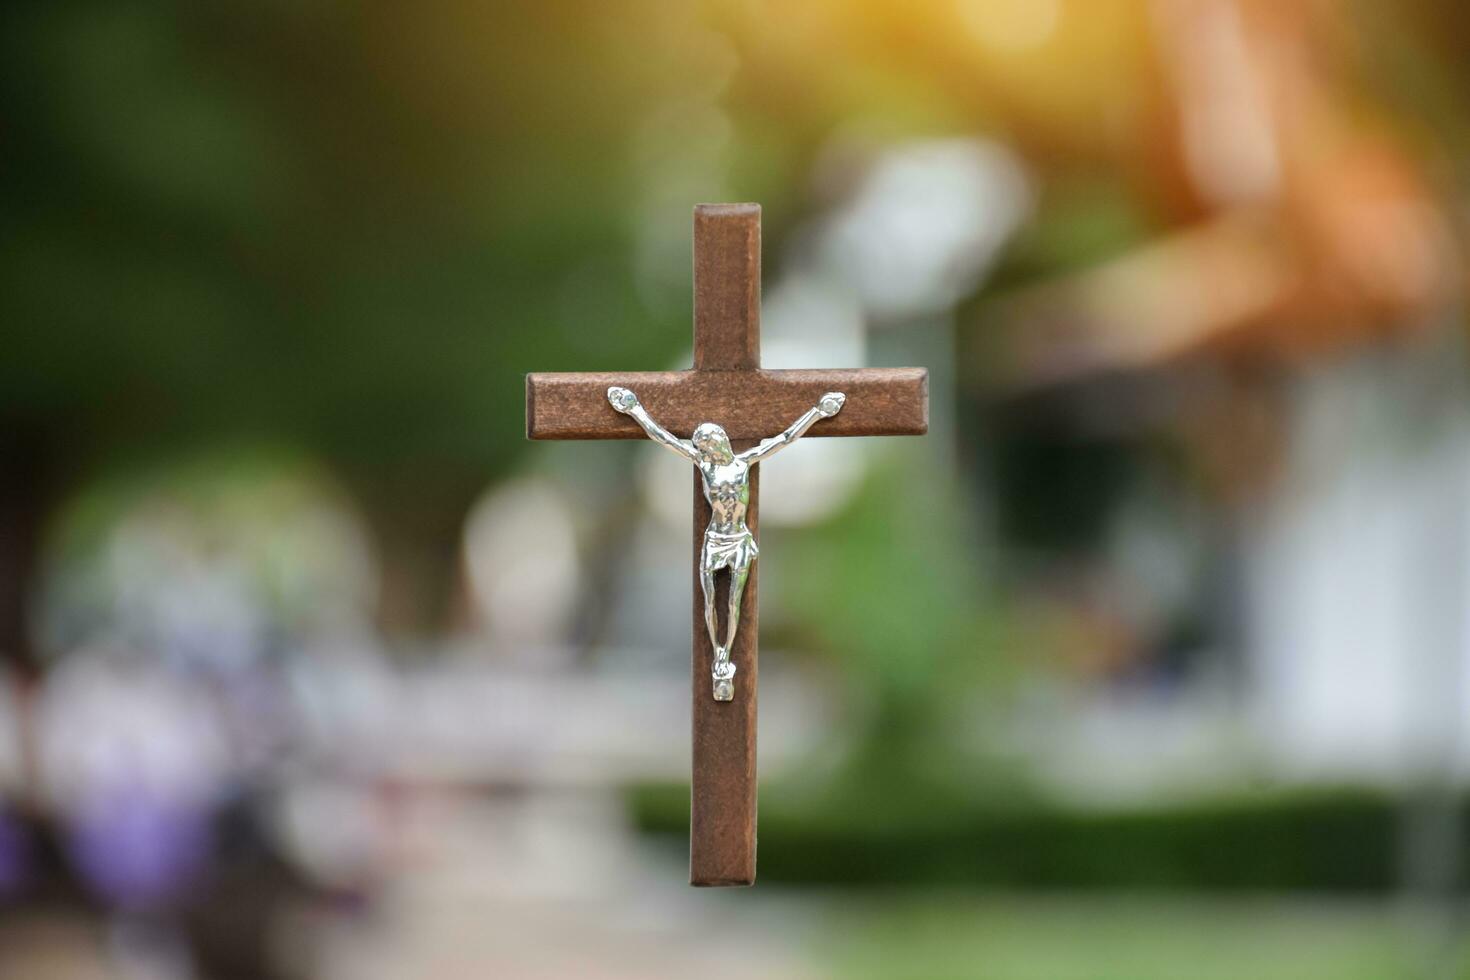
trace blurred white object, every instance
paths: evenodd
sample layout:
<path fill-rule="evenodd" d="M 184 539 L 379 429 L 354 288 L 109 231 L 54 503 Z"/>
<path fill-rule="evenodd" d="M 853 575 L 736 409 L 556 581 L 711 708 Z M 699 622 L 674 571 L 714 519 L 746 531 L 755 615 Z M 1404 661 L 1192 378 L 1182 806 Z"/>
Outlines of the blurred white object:
<path fill-rule="evenodd" d="M 332 633 L 367 622 L 374 606 L 379 582 L 365 531 L 345 503 L 307 467 L 282 464 L 238 471 L 217 463 L 200 475 L 187 465 L 158 475 L 136 499 L 110 485 L 95 489 L 96 501 L 85 500 L 74 509 L 79 514 L 100 510 L 107 517 L 83 545 L 67 551 L 49 574 L 43 609 L 47 649 L 65 652 L 82 646 L 139 651 L 179 665 L 229 671 L 247 669 L 269 653 L 280 630 L 303 636 Z M 98 523 L 94 512 L 76 523 Z"/>
<path fill-rule="evenodd" d="M 827 280 L 844 284 L 873 316 L 886 319 L 904 319 L 944 312 L 973 292 L 1009 237 L 1031 212 L 1034 191 L 1016 154 L 999 144 L 970 138 L 914 143 L 881 154 L 850 200 L 820 228 L 817 249 L 819 267 Z"/>
<path fill-rule="evenodd" d="M 850 293 L 811 274 L 799 273 L 789 277 L 767 295 L 762 306 L 762 354 L 765 367 L 782 369 L 847 367 L 866 365 L 866 325 L 861 307 Z M 860 484 L 872 446 L 870 439 L 816 439 L 803 446 L 803 452 L 783 457 L 782 465 L 763 471 L 760 516 L 762 523 L 785 526 L 817 523 L 842 509 Z"/>
<path fill-rule="evenodd" d="M 492 637 L 513 646 L 530 643 L 553 644 L 560 642 L 574 610 L 581 580 L 572 513 L 552 481 L 526 479 L 498 486 L 475 506 L 468 520 L 464 544 L 471 588 L 477 609 Z"/>
<path fill-rule="evenodd" d="M 1461 356 L 1433 344 L 1368 352 L 1356 358 L 1316 367 L 1298 380 L 1291 409 L 1291 451 L 1271 498 L 1259 510 L 1249 541 L 1251 655 L 1261 729 L 1286 774 L 1319 780 L 1379 778 L 1391 784 L 1417 778 L 1425 771 L 1453 761 L 1464 778 L 1470 762 L 1458 748 L 1470 732 L 1470 720 L 1461 707 L 1470 695 L 1470 650 L 1466 649 L 1465 555 L 1470 553 L 1465 511 L 1470 477 L 1470 433 L 1455 389 L 1441 381 L 1446 365 L 1458 365 Z"/>
<path fill-rule="evenodd" d="M 231 755 L 211 700 L 201 697 L 198 687 L 143 659 L 120 651 L 77 651 L 48 676 L 37 717 L 37 741 L 45 798 L 57 811 L 71 812 L 94 796 L 120 786 L 191 809 L 209 809 L 225 791 L 233 772 Z"/>

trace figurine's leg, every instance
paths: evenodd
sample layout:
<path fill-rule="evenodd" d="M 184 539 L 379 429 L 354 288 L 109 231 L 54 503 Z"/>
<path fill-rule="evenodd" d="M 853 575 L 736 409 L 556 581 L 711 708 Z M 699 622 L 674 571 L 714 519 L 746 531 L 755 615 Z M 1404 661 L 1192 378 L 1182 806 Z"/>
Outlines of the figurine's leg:
<path fill-rule="evenodd" d="M 737 627 L 739 622 L 742 594 L 748 578 L 751 564 L 747 562 L 737 568 L 732 567 L 729 591 L 728 610 L 728 621 L 726 645 L 727 649 L 733 650 Z"/>
<path fill-rule="evenodd" d="M 715 574 L 713 570 L 701 569 L 701 583 L 704 597 L 705 613 L 705 619 L 712 650 L 717 655 L 719 649 L 718 634 L 718 624 L 716 610 L 716 595 Z"/>

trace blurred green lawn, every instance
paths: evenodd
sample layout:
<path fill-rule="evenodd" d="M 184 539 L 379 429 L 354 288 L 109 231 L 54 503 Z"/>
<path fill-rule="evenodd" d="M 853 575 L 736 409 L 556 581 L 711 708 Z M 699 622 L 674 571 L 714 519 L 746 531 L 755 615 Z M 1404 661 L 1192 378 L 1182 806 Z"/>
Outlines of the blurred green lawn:
<path fill-rule="evenodd" d="M 1423 949 L 1416 952 L 1402 907 L 1384 902 L 1352 902 L 1273 898 L 1225 900 L 1188 896 L 1120 896 L 1108 893 L 1061 898 L 999 896 L 987 899 L 959 892 L 895 898 L 892 893 L 840 903 L 827 914 L 817 954 L 835 977 L 895 980 L 1166 980 L 1388 980 L 1426 975 Z M 1469 976 L 1463 940 L 1456 949 L 1457 977 Z"/>

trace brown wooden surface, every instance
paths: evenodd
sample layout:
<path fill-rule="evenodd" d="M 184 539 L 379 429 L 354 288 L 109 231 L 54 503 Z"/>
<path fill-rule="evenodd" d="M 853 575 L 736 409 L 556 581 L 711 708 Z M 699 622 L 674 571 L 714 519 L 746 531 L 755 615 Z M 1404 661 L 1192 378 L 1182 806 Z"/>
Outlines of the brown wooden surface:
<path fill-rule="evenodd" d="M 704 498 L 701 475 L 694 472 L 694 553 L 692 690 L 691 709 L 692 753 L 690 844 L 690 884 L 697 886 L 741 886 L 754 884 L 756 867 L 757 790 L 758 596 L 759 559 L 752 564 L 742 600 L 740 623 L 731 657 L 737 668 L 735 700 L 723 703 L 712 699 L 712 652 L 705 623 L 703 593 L 699 578 L 699 561 L 704 532 L 710 520 L 710 506 Z M 720 636 L 726 636 L 729 575 L 724 572 L 716 576 Z M 758 536 L 759 465 L 751 473 L 751 494 L 746 523 Z"/>
<path fill-rule="evenodd" d="M 741 603 L 741 622 L 731 654 L 736 667 L 734 700 L 720 703 L 712 698 L 712 651 L 704 621 L 699 559 L 710 512 L 698 471 L 694 472 L 693 621 L 691 723 L 692 750 L 689 881 L 694 886 L 742 886 L 754 884 L 756 863 L 758 582 L 757 561 L 751 567 Z M 669 405 L 695 409 L 739 409 L 761 400 L 750 385 L 760 368 L 760 209 L 758 205 L 697 206 L 694 215 L 694 305 L 693 372 L 671 385 Z M 726 636 L 729 572 L 716 575 L 720 637 Z M 780 431 L 752 432 L 731 411 L 725 415 L 740 432 L 726 430 L 735 445 Z M 747 526 L 758 533 L 758 466 L 751 473 Z M 647 386 L 657 401 L 664 393 L 653 385 Z M 714 413 L 694 421 L 720 421 Z"/>
<path fill-rule="evenodd" d="M 759 204 L 697 205 L 694 211 L 694 288 L 695 292 L 693 358 L 696 371 L 755 370 L 760 363 L 761 236 Z"/>
<path fill-rule="evenodd" d="M 694 371 L 672 372 L 538 373 L 526 375 L 527 436 L 534 439 L 637 439 L 646 437 L 635 421 L 615 411 L 606 400 L 606 388 L 615 384 L 633 389 L 653 417 L 675 434 L 687 437 L 700 422 L 713 421 L 723 426 L 732 440 L 757 440 L 778 434 L 828 391 L 840 390 L 848 396 L 841 413 L 816 425 L 805 437 L 925 434 L 928 423 L 927 371 L 916 368 L 873 369 L 752 371 L 739 373 Z"/>
<path fill-rule="evenodd" d="M 928 425 L 927 371 L 917 368 L 766 371 L 759 368 L 760 210 L 757 205 L 699 205 L 695 210 L 694 260 L 695 300 L 694 370 L 678 372 L 536 373 L 526 376 L 527 436 L 533 439 L 644 439 L 640 426 L 608 405 L 605 390 L 615 384 L 633 389 L 653 417 L 676 434 L 687 437 L 697 424 L 708 420 L 722 424 L 738 449 L 779 433 L 830 390 L 848 395 L 840 415 L 818 422 L 806 436 L 923 435 Z M 692 683 L 691 717 L 692 747 L 690 883 L 699 886 L 749 885 L 755 878 L 757 781 L 758 561 L 752 565 L 741 605 L 741 619 L 732 658 L 737 667 L 735 700 L 721 703 L 712 698 L 712 652 L 704 622 L 699 556 L 710 511 L 697 470 L 695 474 Z M 747 524 L 754 533 L 758 528 L 759 466 L 752 472 Z M 720 636 L 726 632 L 728 572 L 717 575 Z"/>

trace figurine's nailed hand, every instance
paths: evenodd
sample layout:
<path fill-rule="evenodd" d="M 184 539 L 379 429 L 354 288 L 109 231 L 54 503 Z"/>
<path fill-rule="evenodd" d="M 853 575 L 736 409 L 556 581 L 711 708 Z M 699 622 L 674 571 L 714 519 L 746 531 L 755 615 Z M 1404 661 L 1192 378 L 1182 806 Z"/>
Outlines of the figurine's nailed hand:
<path fill-rule="evenodd" d="M 817 410 L 825 419 L 836 415 L 841 409 L 845 402 L 845 394 L 840 392 L 828 392 L 822 396 L 817 405 Z"/>
<path fill-rule="evenodd" d="M 614 386 L 608 389 L 607 394 L 608 400 L 614 409 L 622 413 L 629 413 L 640 404 L 638 398 L 631 390 L 622 387 Z"/>

